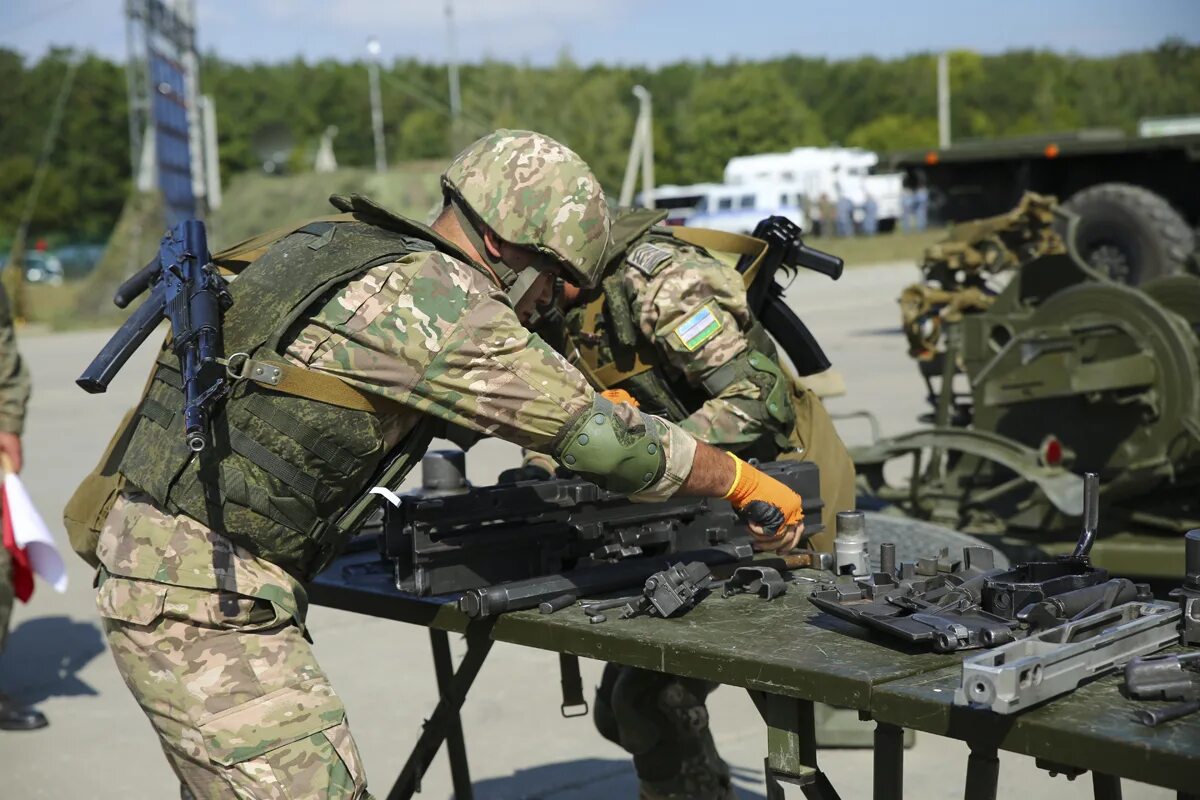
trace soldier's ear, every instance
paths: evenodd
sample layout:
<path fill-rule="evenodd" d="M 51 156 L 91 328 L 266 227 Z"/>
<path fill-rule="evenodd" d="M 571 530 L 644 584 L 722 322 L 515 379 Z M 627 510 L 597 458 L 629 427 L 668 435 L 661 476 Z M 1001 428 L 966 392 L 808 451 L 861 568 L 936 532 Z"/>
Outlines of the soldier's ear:
<path fill-rule="evenodd" d="M 485 249 L 492 258 L 500 259 L 502 255 L 501 248 L 501 241 L 497 235 L 489 228 L 485 228 L 483 237 Z"/>

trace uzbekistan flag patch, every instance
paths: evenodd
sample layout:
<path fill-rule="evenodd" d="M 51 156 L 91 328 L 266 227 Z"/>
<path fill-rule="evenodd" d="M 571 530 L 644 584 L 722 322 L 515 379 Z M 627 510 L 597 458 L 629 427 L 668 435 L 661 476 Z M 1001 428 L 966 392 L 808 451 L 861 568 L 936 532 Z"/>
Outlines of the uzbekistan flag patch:
<path fill-rule="evenodd" d="M 714 303 L 711 301 L 689 316 L 672 331 L 688 351 L 694 351 L 718 333 L 723 326 L 715 310 Z"/>

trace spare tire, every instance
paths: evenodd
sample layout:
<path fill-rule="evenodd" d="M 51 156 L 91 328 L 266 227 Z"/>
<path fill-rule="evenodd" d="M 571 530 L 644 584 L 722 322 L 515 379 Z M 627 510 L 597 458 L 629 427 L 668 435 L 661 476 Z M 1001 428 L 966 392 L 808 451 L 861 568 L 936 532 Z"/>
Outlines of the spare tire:
<path fill-rule="evenodd" d="M 913 561 L 923 557 L 937 557 L 942 548 L 948 548 L 951 559 L 961 559 L 963 548 L 968 546 L 991 547 L 985 541 L 940 525 L 895 514 L 882 512 L 865 512 L 865 525 L 869 543 L 868 553 L 873 569 L 879 569 L 879 544 L 889 542 L 896 544 L 896 562 Z M 995 567 L 1007 567 L 1011 562 L 1002 552 L 994 550 Z"/>
<path fill-rule="evenodd" d="M 1090 187 L 1072 196 L 1063 206 L 1080 217 L 1076 231 L 1075 246 L 1081 258 L 1116 281 L 1130 285 L 1138 285 L 1151 278 L 1183 272 L 1195 245 L 1194 234 L 1179 213 L 1162 197 L 1140 186 L 1121 183 L 1106 183 Z"/>

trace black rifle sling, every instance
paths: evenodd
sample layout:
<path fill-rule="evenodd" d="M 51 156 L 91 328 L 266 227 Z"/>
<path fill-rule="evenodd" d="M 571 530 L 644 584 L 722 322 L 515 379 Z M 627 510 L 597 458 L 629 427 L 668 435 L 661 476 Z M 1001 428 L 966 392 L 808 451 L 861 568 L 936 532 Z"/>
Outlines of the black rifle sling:
<path fill-rule="evenodd" d="M 589 706 L 583 695 L 583 689 L 578 656 L 565 653 L 559 653 L 562 693 L 561 714 L 567 718 L 587 715 L 589 711 Z M 579 711 L 572 711 L 572 709 L 582 709 Z"/>

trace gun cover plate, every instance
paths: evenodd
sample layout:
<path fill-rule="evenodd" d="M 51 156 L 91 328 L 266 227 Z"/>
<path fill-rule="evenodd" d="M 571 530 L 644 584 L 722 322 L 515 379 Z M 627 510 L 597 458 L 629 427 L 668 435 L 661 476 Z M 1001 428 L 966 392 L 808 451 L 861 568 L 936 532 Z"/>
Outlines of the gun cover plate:
<path fill-rule="evenodd" d="M 1130 602 L 972 656 L 963 661 L 961 686 L 955 690 L 954 705 L 989 709 L 995 713 L 1010 714 L 1071 691 L 1084 682 L 1112 671 L 1135 657 L 1155 652 L 1178 641 L 1177 625 L 1182 613 L 1177 605 L 1159 602 Z"/>

